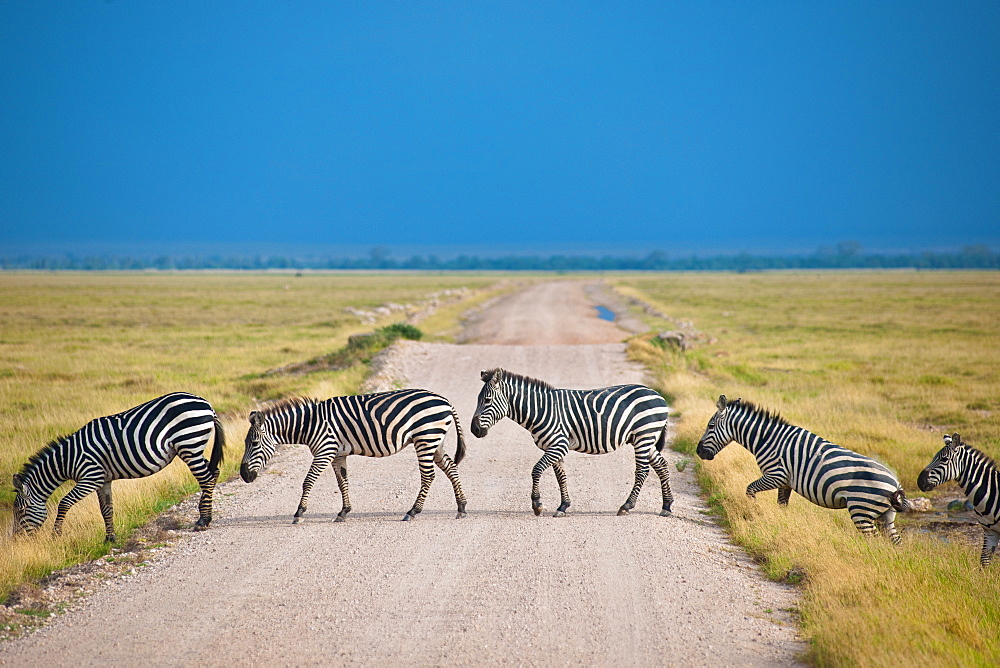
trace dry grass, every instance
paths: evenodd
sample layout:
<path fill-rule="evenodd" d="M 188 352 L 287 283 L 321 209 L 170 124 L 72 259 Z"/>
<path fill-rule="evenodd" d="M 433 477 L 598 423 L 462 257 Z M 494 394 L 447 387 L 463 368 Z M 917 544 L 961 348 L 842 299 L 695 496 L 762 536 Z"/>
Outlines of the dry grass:
<path fill-rule="evenodd" d="M 632 341 L 631 354 L 649 365 L 681 414 L 677 446 L 692 453 L 720 394 L 752 400 L 833 441 L 882 460 L 896 470 L 911 497 L 917 494 L 915 478 L 940 446 L 943 431 L 958 431 L 986 452 L 1000 456 L 1000 353 L 997 346 L 1000 321 L 1000 273 L 823 273 L 677 274 L 616 279 L 620 291 L 644 298 L 674 317 L 690 320 L 719 341 L 686 353 L 665 351 L 642 338 Z M 810 661 L 820 665 L 995 665 L 1000 662 L 1000 567 L 982 573 L 978 567 L 978 546 L 964 541 L 945 542 L 911 525 L 898 549 L 883 540 L 868 540 L 857 533 L 845 512 L 817 508 L 796 495 L 785 511 L 776 505 L 774 492 L 759 495 L 756 503 L 745 498 L 745 486 L 760 475 L 753 457 L 734 443 L 711 462 L 699 462 L 699 476 L 735 539 L 760 558 L 772 577 L 795 581 L 804 576 L 803 627 L 811 642 Z M 648 318 L 650 326 L 668 329 L 670 324 Z M 955 494 L 953 483 L 942 494 Z"/>
<path fill-rule="evenodd" d="M 260 372 L 327 353 L 342 347 L 349 336 L 398 319 L 391 317 L 371 326 L 344 312 L 346 306 L 369 309 L 385 302 L 417 303 L 433 292 L 456 287 L 484 288 L 498 281 L 494 276 L 417 274 L 250 273 L 193 273 L 173 274 L 26 273 L 0 275 L 0 414 L 4 426 L 0 441 L 0 503 L 0 600 L 15 586 L 47 574 L 56 568 L 106 553 L 96 495 L 83 500 L 68 515 L 63 537 L 54 540 L 49 529 L 56 501 L 72 486 L 66 483 L 50 500 L 50 521 L 36 537 L 14 541 L 9 538 L 13 490 L 8 481 L 30 455 L 56 436 L 74 431 L 94 417 L 117 412 L 172 390 L 186 390 L 207 398 L 224 418 L 228 438 L 225 477 L 233 474 L 241 455 L 246 411 L 258 402 L 294 394 L 331 395 L 355 392 L 365 374 L 365 367 L 300 376 L 260 376 Z M 133 528 L 198 488 L 184 464 L 175 461 L 165 472 L 140 480 L 114 483 L 117 534 L 125 541 Z M 461 302 L 450 303 L 420 326 L 440 327 L 428 334 L 446 334 L 462 309 Z M 483 298 L 483 294 L 471 294 L 469 302 Z"/>

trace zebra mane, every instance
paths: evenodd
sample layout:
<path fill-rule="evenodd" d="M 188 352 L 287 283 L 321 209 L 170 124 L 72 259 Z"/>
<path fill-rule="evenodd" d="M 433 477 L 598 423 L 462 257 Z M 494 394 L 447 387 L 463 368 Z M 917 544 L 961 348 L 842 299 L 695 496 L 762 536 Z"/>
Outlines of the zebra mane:
<path fill-rule="evenodd" d="M 319 400 L 308 397 L 294 397 L 279 400 L 267 406 L 263 407 L 258 411 L 261 415 L 266 417 L 292 410 L 317 404 Z"/>
<path fill-rule="evenodd" d="M 22 478 L 26 477 L 45 459 L 46 455 L 56 448 L 63 444 L 73 435 L 72 433 L 60 436 L 52 440 L 32 455 L 24 465 L 18 475 Z"/>
<path fill-rule="evenodd" d="M 735 405 L 746 409 L 746 412 L 759 416 L 771 422 L 776 422 L 785 425 L 791 425 L 786 419 L 778 413 L 770 410 L 759 407 L 750 401 L 738 399 L 728 404 L 731 406 Z"/>
<path fill-rule="evenodd" d="M 505 376 L 517 381 L 520 381 L 527 386 L 530 387 L 552 390 L 556 389 L 554 386 L 544 381 L 530 377 L 514 373 L 504 370 Z M 496 368 L 487 371 L 488 376 L 486 382 L 492 379 L 493 375 L 502 369 Z"/>

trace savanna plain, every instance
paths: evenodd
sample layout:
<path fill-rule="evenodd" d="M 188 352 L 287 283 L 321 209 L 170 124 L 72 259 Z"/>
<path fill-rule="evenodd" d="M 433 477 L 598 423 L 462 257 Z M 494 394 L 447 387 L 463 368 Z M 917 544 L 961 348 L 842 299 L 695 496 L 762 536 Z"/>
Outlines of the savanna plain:
<path fill-rule="evenodd" d="M 956 431 L 990 456 L 1000 455 L 1000 356 L 997 343 L 1000 326 L 1000 274 L 964 272 L 750 273 L 618 277 L 611 281 L 622 293 L 646 300 L 668 315 L 691 322 L 718 341 L 686 352 L 664 351 L 649 334 L 630 341 L 631 354 L 651 367 L 659 388 L 673 398 L 672 404 L 681 414 L 675 448 L 692 454 L 721 393 L 753 401 L 834 442 L 876 458 L 894 468 L 910 497 L 919 495 L 915 478 L 942 445 L 942 434 Z M 902 546 L 894 547 L 886 540 L 868 540 L 855 531 L 846 512 L 820 509 L 794 494 L 788 509 L 778 508 L 774 491 L 749 500 L 743 490 L 760 475 L 753 456 L 733 443 L 711 462 L 699 462 L 699 476 L 708 497 L 734 538 L 763 563 L 771 577 L 802 583 L 801 622 L 811 648 L 807 660 L 820 665 L 997 665 L 1000 661 L 1000 572 L 995 565 L 983 572 L 978 563 L 982 532 L 977 525 L 943 535 L 928 529 L 920 514 L 906 513 L 896 523 L 904 529 Z M 963 494 L 954 482 L 930 494 L 936 510 Z M 646 316 L 648 326 L 672 330 L 675 324 Z"/>
<path fill-rule="evenodd" d="M 1000 452 L 1000 361 L 997 350 L 1000 315 L 1000 274 L 981 272 L 813 272 L 746 274 L 633 274 L 602 277 L 620 294 L 694 326 L 715 340 L 684 352 L 663 344 L 654 334 L 678 324 L 632 307 L 650 332 L 629 338 L 629 355 L 648 366 L 651 383 L 666 395 L 678 415 L 674 447 L 688 454 L 714 510 L 735 539 L 763 564 L 769 576 L 801 587 L 801 629 L 811 645 L 806 660 L 817 665 L 1000 664 L 1000 566 L 979 569 L 979 529 L 939 534 L 912 513 L 900 517 L 903 545 L 861 537 L 843 511 L 822 510 L 795 496 L 786 510 L 776 506 L 774 491 L 748 501 L 743 490 L 759 474 L 752 456 L 734 443 L 711 462 L 700 462 L 692 453 L 720 394 L 752 400 L 833 441 L 883 461 L 897 472 L 909 496 L 917 496 L 916 476 L 941 446 L 941 434 L 955 431 L 991 456 Z M 229 443 L 223 477 L 232 476 L 241 454 L 246 412 L 262 401 L 300 394 L 329 395 L 357 392 L 367 371 L 366 362 L 306 374 L 266 373 L 343 348 L 351 336 L 401 319 L 400 312 L 380 314 L 367 323 L 344 308 L 369 310 L 387 302 L 439 305 L 418 324 L 430 340 L 450 340 L 458 333 L 461 314 L 511 286 L 511 276 L 458 274 L 289 274 L 285 273 L 0 274 L 0 471 L 7 482 L 31 454 L 55 437 L 75 430 L 94 417 L 120 411 L 160 394 L 181 389 L 205 396 L 224 418 Z M 0 596 L 59 568 L 107 553 L 95 498 L 85 499 L 69 514 L 63 537 L 54 540 L 48 531 L 13 542 L 9 537 L 13 489 L 0 485 Z M 175 462 L 166 472 L 144 480 L 115 482 L 117 533 L 126 542 L 131 531 L 197 488 L 186 468 Z M 953 482 L 930 494 L 937 509 L 961 494 Z"/>

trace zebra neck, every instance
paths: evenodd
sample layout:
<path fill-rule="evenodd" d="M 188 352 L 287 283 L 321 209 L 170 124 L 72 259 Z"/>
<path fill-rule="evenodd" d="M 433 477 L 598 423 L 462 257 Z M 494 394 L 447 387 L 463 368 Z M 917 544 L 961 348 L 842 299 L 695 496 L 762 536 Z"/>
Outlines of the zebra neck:
<path fill-rule="evenodd" d="M 734 426 L 735 440 L 750 452 L 756 456 L 760 450 L 767 446 L 772 439 L 775 424 L 761 415 L 747 415 L 736 421 Z"/>
<path fill-rule="evenodd" d="M 986 485 L 994 489 L 1000 488 L 1000 474 L 995 467 L 983 456 L 976 452 L 966 450 L 963 464 L 961 466 L 956 480 L 963 489 L 966 495 L 971 497 L 981 486 Z"/>
<path fill-rule="evenodd" d="M 69 465 L 68 458 L 68 439 L 44 452 L 35 465 L 26 476 L 26 481 L 38 495 L 46 499 L 64 482 L 70 478 L 68 471 Z"/>
<path fill-rule="evenodd" d="M 317 407 L 316 404 L 304 404 L 294 408 L 280 419 L 274 421 L 271 427 L 272 434 L 284 443 L 296 443 L 310 445 L 309 437 L 315 422 L 313 417 Z"/>
<path fill-rule="evenodd" d="M 539 397 L 533 395 L 550 393 L 543 388 L 533 387 L 513 386 L 509 393 L 509 410 L 508 417 L 526 429 L 533 432 L 535 427 L 541 422 L 541 416 L 545 413 L 536 409 L 539 404 L 549 405 L 555 402 L 548 396 Z"/>

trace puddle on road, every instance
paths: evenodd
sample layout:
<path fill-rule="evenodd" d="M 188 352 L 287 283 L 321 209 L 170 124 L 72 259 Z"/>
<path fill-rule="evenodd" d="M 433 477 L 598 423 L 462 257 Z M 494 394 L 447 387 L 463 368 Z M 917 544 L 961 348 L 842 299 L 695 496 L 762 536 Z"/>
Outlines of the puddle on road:
<path fill-rule="evenodd" d="M 616 318 L 615 313 L 606 307 L 601 305 L 598 305 L 594 307 L 597 311 L 597 316 L 601 319 L 613 322 Z"/>

